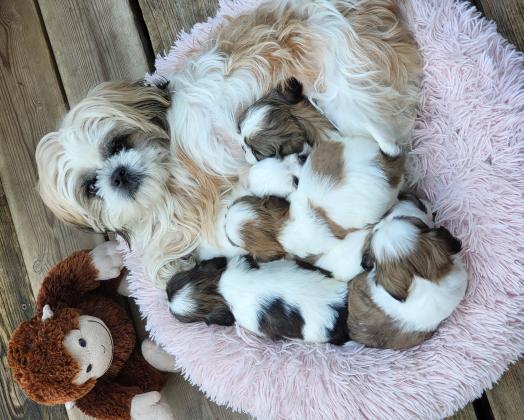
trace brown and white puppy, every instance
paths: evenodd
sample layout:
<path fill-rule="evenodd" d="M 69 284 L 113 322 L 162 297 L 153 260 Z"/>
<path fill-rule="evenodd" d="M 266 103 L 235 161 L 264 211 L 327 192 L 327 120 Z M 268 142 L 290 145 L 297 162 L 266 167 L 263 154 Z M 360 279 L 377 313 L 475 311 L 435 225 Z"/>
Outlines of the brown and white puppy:
<path fill-rule="evenodd" d="M 180 266 L 179 259 L 192 253 L 204 241 L 213 244 L 219 211 L 245 162 L 238 140 L 238 116 L 248 107 L 284 80 L 294 76 L 303 83 L 305 91 L 343 132 L 371 133 L 386 154 L 396 155 L 415 119 L 419 90 L 419 61 L 416 47 L 393 0 L 331 1 L 266 0 L 258 7 L 239 16 L 227 18 L 210 34 L 208 42 L 190 52 L 169 77 L 166 90 L 125 82 L 106 83 L 96 88 L 67 114 L 57 131 L 43 137 L 36 151 L 39 179 L 39 190 L 45 203 L 61 219 L 98 232 L 125 231 L 133 247 L 144 249 L 147 273 L 157 284 L 167 281 Z"/>
<path fill-rule="evenodd" d="M 177 273 L 168 283 L 167 290 L 170 311 L 180 322 L 205 322 L 206 324 L 229 325 L 237 324 L 259 335 L 275 339 L 285 338 L 315 343 L 328 342 L 339 345 L 348 341 L 346 320 L 347 316 L 347 283 L 333 279 L 330 274 L 303 263 L 287 260 L 282 260 L 259 264 L 249 257 L 235 257 L 228 261 L 224 258 L 216 258 L 199 263 L 195 268 L 186 272 Z"/>
<path fill-rule="evenodd" d="M 248 175 L 248 187 L 251 193 L 261 198 L 241 197 L 231 206 L 226 217 L 226 234 L 232 243 L 242 248 L 251 255 L 264 260 L 282 256 L 284 251 L 301 258 L 322 255 L 350 232 L 378 222 L 386 211 L 395 203 L 403 182 L 404 156 L 387 157 L 372 138 L 363 136 L 343 137 L 329 122 L 302 94 L 301 85 L 294 79 L 285 86 L 275 89 L 248 109 L 241 122 L 240 129 L 245 142 L 246 155 L 250 154 L 261 160 L 252 166 Z M 295 154 L 303 155 L 311 150 L 303 164 Z M 286 197 L 287 203 L 272 196 Z"/>
<path fill-rule="evenodd" d="M 402 349 L 414 346 L 429 338 L 443 320 L 450 315 L 463 298 L 467 285 L 467 274 L 460 257 L 461 244 L 445 227 L 432 228 L 428 213 L 423 203 L 409 197 L 399 202 L 378 224 L 373 227 L 364 247 L 362 264 L 367 270 L 351 280 L 348 286 L 348 331 L 353 340 L 371 347 Z M 425 217 L 414 209 L 414 204 L 426 213 Z"/>
<path fill-rule="evenodd" d="M 334 135 L 338 137 L 338 132 L 328 119 L 312 105 L 310 101 L 304 96 L 302 84 L 295 78 L 291 78 L 278 86 L 267 95 L 257 101 L 246 110 L 239 120 L 239 130 L 242 141 L 242 146 L 247 161 L 252 164 L 267 158 L 281 158 L 294 154 L 306 157 L 312 147 Z"/>

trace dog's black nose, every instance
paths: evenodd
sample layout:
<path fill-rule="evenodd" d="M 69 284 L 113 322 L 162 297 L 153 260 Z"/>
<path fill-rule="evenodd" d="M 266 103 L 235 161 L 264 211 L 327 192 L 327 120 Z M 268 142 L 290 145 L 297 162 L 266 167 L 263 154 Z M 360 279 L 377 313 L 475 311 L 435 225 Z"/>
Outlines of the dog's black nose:
<path fill-rule="evenodd" d="M 129 182 L 129 174 L 125 167 L 121 166 L 118 166 L 113 172 L 111 176 L 111 182 L 112 186 L 119 188 L 124 187 L 126 187 Z"/>
<path fill-rule="evenodd" d="M 112 186 L 119 191 L 128 195 L 131 197 L 134 197 L 140 187 L 143 176 L 139 173 L 129 169 L 123 166 L 120 166 L 115 169 L 111 175 L 110 181 Z"/>

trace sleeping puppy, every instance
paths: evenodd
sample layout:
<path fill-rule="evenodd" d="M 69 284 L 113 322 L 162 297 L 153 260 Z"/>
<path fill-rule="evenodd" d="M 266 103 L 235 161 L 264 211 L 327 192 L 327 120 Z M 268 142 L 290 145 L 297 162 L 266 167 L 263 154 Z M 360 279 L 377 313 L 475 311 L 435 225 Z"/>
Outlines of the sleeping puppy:
<path fill-rule="evenodd" d="M 239 120 L 239 131 L 246 160 L 252 164 L 267 158 L 281 158 L 294 154 L 307 154 L 311 147 L 334 135 L 338 135 L 337 131 L 330 121 L 317 110 L 303 94 L 302 84 L 292 77 L 278 86 L 267 95 L 258 100 L 245 111 Z"/>
<path fill-rule="evenodd" d="M 348 285 L 348 328 L 351 339 L 370 347 L 402 349 L 414 346 L 429 338 L 441 322 L 449 316 L 463 298 L 467 285 L 467 274 L 460 257 L 461 243 L 443 227 L 435 228 L 431 226 L 425 204 L 412 197 L 401 201 L 377 224 L 373 227 L 363 249 L 362 267 L 367 270 L 354 278 Z M 414 204 L 421 210 L 418 216 L 414 209 Z"/>
<path fill-rule="evenodd" d="M 256 196 L 276 195 L 287 198 L 290 203 L 289 215 L 291 223 L 282 228 L 281 242 L 289 241 L 296 245 L 313 243 L 318 236 L 306 235 L 314 230 L 319 221 L 329 227 L 334 237 L 344 237 L 351 229 L 359 229 L 370 223 L 376 223 L 395 202 L 403 182 L 404 170 L 404 156 L 389 157 L 382 152 L 373 138 L 364 136 L 343 137 L 329 122 L 302 94 L 301 85 L 292 79 L 287 85 L 276 89 L 250 107 L 240 122 L 240 132 L 243 139 L 247 160 L 251 156 L 260 160 L 249 170 L 247 187 Z M 295 254 L 303 258 L 313 251 L 306 247 L 299 252 L 295 249 Z M 258 211 L 253 207 L 247 214 L 254 214 Z"/>
<path fill-rule="evenodd" d="M 347 283 L 333 279 L 329 273 L 301 262 L 282 260 L 259 264 L 249 257 L 236 257 L 228 261 L 222 257 L 200 262 L 193 270 L 176 274 L 168 283 L 167 290 L 170 311 L 180 322 L 205 322 L 206 324 L 233 325 L 235 321 L 241 326 L 255 333 L 275 340 L 284 338 L 316 343 L 327 342 L 340 345 L 348 341 L 347 328 Z"/>

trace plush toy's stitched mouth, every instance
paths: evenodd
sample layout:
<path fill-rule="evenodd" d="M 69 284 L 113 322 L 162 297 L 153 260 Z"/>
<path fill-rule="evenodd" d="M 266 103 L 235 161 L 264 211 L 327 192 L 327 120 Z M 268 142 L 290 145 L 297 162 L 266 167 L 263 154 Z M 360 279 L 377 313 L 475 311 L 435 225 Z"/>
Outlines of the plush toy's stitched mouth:
<path fill-rule="evenodd" d="M 109 329 L 103 323 L 93 320 L 89 320 L 89 322 L 93 322 L 98 324 L 103 327 L 106 331 L 109 337 L 111 342 L 111 346 L 113 347 L 113 339 Z M 106 371 L 110 368 L 113 361 L 114 354 L 112 352 L 111 357 L 111 358 L 104 372 L 108 372 Z M 106 353 L 106 349 L 105 346 L 101 345 L 102 346 L 104 350 L 104 354 Z"/>

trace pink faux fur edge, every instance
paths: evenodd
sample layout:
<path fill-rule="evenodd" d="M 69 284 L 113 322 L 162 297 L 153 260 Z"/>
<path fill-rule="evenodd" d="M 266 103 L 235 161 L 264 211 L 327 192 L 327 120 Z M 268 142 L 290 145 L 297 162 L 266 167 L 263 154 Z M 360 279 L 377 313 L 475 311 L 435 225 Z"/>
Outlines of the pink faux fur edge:
<path fill-rule="evenodd" d="M 506 368 L 524 352 L 524 150 L 524 57 L 496 33 L 495 25 L 488 22 L 466 3 L 450 0 L 413 0 L 413 15 L 409 19 L 425 61 L 421 114 L 415 130 L 412 157 L 412 173 L 420 190 L 432 200 L 438 213 L 437 219 L 463 240 L 465 257 L 471 280 L 465 300 L 431 340 L 418 347 L 402 352 L 370 349 L 351 343 L 341 348 L 328 345 L 307 345 L 289 342 L 270 342 L 237 328 L 212 328 L 201 325 L 181 325 L 168 313 L 165 292 L 155 288 L 144 274 L 140 252 L 128 252 L 125 262 L 131 271 L 131 287 L 152 336 L 176 357 L 187 378 L 202 389 L 212 400 L 252 414 L 262 419 L 357 418 L 439 418 L 449 415 L 476 397 L 500 377 Z M 164 75 L 178 68 L 189 48 L 204 42 L 211 27 L 220 23 L 225 15 L 238 13 L 256 6 L 257 0 L 222 1 L 217 17 L 196 26 L 190 34 L 183 34 L 167 57 L 157 59 L 157 75 Z"/>

